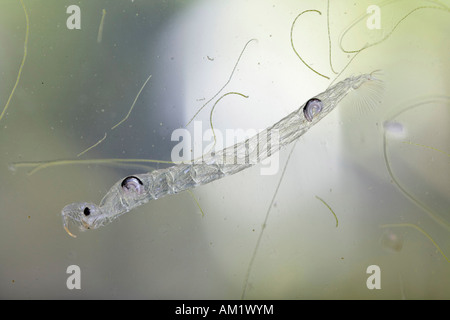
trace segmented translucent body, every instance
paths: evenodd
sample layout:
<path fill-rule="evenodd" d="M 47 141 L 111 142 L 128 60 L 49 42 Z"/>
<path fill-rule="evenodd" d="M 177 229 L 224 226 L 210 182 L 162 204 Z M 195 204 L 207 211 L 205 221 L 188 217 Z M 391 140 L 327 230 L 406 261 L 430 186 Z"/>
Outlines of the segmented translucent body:
<path fill-rule="evenodd" d="M 80 230 L 95 229 L 108 223 L 123 214 L 151 200 L 155 200 L 167 195 L 175 194 L 216 180 L 236 173 L 253 165 L 270 156 L 302 135 L 333 110 L 342 99 L 350 92 L 357 89 L 363 84 L 369 81 L 380 81 L 370 74 L 363 74 L 358 76 L 347 78 L 337 83 L 309 100 L 298 109 L 255 136 L 215 153 L 190 162 L 178 164 L 165 169 L 157 170 L 143 174 L 138 174 L 122 179 L 113 185 L 98 205 L 85 202 L 69 204 L 63 208 L 62 215 L 64 228 L 70 235 L 74 236 L 69 230 L 69 223 L 75 224 Z"/>

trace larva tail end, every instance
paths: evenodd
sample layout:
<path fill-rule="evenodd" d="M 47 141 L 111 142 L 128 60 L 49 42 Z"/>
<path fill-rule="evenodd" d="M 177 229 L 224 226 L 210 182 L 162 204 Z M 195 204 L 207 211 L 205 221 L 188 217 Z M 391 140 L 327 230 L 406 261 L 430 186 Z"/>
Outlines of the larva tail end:
<path fill-rule="evenodd" d="M 369 80 L 375 81 L 379 81 L 383 82 L 383 80 L 382 79 L 384 74 L 383 71 L 384 70 L 378 69 L 373 71 L 369 74 Z"/>
<path fill-rule="evenodd" d="M 358 111 L 359 115 L 363 115 L 369 112 L 375 111 L 381 104 L 385 87 L 385 84 L 382 78 L 383 73 L 379 70 L 372 71 L 372 73 L 365 75 L 366 81 L 362 81 L 358 87 L 350 96 L 350 105 L 355 106 Z"/>

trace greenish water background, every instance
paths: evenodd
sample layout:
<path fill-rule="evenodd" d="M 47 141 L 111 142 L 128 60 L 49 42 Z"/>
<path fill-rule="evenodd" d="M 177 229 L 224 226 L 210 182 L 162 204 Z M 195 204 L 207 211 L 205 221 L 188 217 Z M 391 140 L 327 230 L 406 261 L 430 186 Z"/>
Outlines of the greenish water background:
<path fill-rule="evenodd" d="M 99 1 L 24 1 L 30 20 L 27 60 L 6 116 L 0 120 L 0 298 L 59 298 L 238 299 L 259 232 L 291 147 L 280 152 L 280 170 L 275 176 L 262 176 L 258 166 L 194 190 L 205 214 L 204 218 L 187 192 L 157 200 L 136 209 L 102 229 L 79 234 L 76 240 L 67 235 L 61 225 L 60 210 L 68 203 L 79 201 L 98 202 L 117 180 L 143 169 L 94 165 L 73 165 L 47 168 L 29 176 L 25 167 L 11 172 L 10 163 L 71 159 L 107 134 L 107 139 L 79 159 L 132 158 L 169 160 L 174 142 L 170 141 L 172 131 L 185 125 L 202 104 L 219 90 L 227 80 L 245 43 L 254 37 L 259 41 L 250 43 L 225 91 L 240 91 L 250 98 L 228 97 L 218 106 L 214 116 L 216 130 L 243 128 L 263 129 L 282 118 L 309 98 L 326 89 L 330 82 L 307 69 L 292 52 L 289 35 L 292 22 L 302 10 L 317 9 L 323 14 L 309 13 L 298 20 L 293 39 L 297 49 L 313 68 L 331 77 L 325 1 Z M 383 224 L 407 223 L 418 225 L 430 235 L 448 257 L 450 253 L 449 230 L 404 196 L 389 176 L 383 155 L 383 122 L 418 102 L 424 102 L 394 119 L 402 125 L 402 134 L 387 134 L 387 150 L 393 173 L 404 189 L 449 225 L 450 221 L 449 113 L 449 11 L 423 8 L 414 12 L 383 42 L 360 53 L 346 69 L 344 76 L 382 69 L 386 88 L 380 106 L 360 112 L 350 97 L 297 142 L 269 218 L 249 279 L 246 298 L 301 299 L 315 298 L 414 299 L 450 299 L 450 265 L 425 236 L 411 227 L 380 229 Z M 341 70 L 353 55 L 342 52 L 338 45 L 339 36 L 372 4 L 381 5 L 382 29 L 368 30 L 363 20 L 343 38 L 344 48 L 356 49 L 385 37 L 407 13 L 421 6 L 450 5 L 447 1 L 357 1 L 341 1 L 330 5 L 331 52 L 334 69 Z M 13 87 L 22 57 L 26 23 L 19 0 L 0 3 L 0 100 L 2 109 Z M 66 29 L 66 6 L 73 4 L 81 6 L 81 30 Z M 382 290 L 368 290 L 366 268 L 376 263 L 382 270 Z M 74 264 L 81 267 L 81 290 L 66 289 L 66 267 Z M 153 75 L 128 120 L 114 131 L 109 129 L 124 117 L 145 79 Z M 394 235 L 402 239 L 402 249 L 395 251 L 382 239 Z M 106 12 L 102 42 L 96 43 L 103 8 Z M 334 217 L 315 195 L 327 201 L 340 220 L 336 229 Z M 207 129 L 210 114 L 206 109 L 196 117 Z M 404 141 L 430 146 L 448 154 L 408 143 Z"/>

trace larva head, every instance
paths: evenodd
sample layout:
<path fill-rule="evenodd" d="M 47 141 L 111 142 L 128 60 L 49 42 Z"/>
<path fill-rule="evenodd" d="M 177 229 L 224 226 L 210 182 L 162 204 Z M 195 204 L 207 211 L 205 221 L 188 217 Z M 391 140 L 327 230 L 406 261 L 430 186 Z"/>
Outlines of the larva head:
<path fill-rule="evenodd" d="M 100 209 L 97 205 L 91 203 L 87 203 L 73 203 L 68 205 L 64 207 L 61 213 L 62 214 L 63 224 L 64 228 L 69 235 L 75 238 L 76 236 L 69 231 L 69 224 L 71 223 L 76 225 L 80 231 L 84 231 L 88 229 L 93 229 L 97 228 L 102 225 L 101 221 L 102 213 Z"/>

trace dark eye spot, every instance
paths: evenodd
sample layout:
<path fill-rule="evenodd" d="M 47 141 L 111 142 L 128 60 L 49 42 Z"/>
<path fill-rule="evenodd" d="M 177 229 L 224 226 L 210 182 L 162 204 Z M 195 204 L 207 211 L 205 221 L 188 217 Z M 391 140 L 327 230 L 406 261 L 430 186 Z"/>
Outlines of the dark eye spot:
<path fill-rule="evenodd" d="M 90 214 L 90 209 L 87 207 L 86 206 L 83 212 L 85 216 L 89 216 Z"/>

